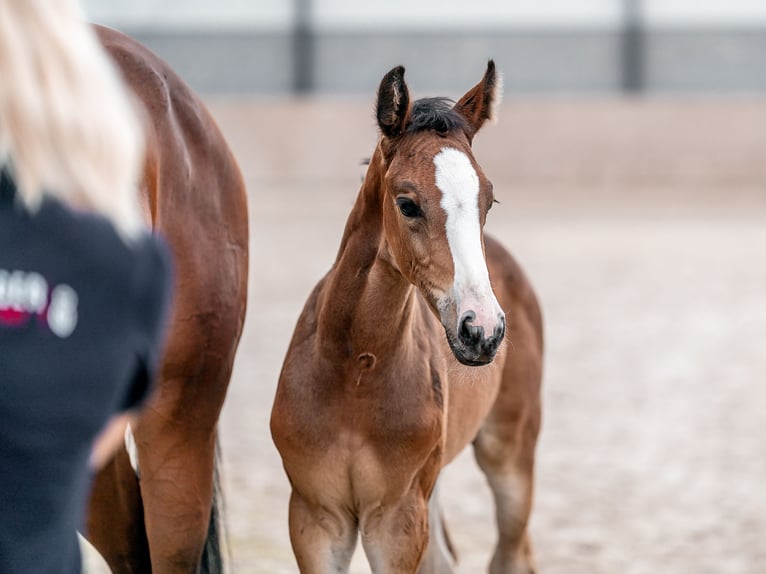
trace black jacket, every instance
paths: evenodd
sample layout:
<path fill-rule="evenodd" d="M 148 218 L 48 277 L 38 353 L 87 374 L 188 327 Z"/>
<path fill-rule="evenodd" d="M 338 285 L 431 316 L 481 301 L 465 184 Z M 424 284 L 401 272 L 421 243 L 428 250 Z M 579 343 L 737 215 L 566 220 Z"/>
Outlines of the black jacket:
<path fill-rule="evenodd" d="M 75 574 L 80 572 L 80 556 L 75 530 L 82 526 L 90 481 L 87 462 L 94 437 L 112 415 L 138 405 L 146 397 L 158 360 L 171 294 L 171 266 L 169 252 L 163 240 L 149 234 L 127 245 L 107 220 L 95 215 L 76 212 L 51 199 L 45 199 L 39 211 L 31 214 L 17 203 L 12 179 L 4 171 L 0 177 L 0 571 L 4 574 Z"/>

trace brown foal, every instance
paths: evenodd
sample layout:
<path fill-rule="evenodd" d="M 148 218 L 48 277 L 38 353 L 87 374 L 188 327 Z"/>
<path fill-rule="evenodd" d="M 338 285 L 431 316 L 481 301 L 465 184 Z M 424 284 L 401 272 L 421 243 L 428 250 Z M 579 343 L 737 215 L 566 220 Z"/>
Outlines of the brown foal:
<path fill-rule="evenodd" d="M 532 504 L 534 453 L 540 422 L 540 391 L 543 347 L 541 315 L 536 298 L 521 269 L 499 243 L 483 234 L 483 225 L 494 200 L 492 186 L 473 156 L 470 142 L 486 120 L 493 119 L 501 94 L 494 64 L 490 61 L 483 79 L 454 105 L 442 98 L 411 102 L 401 66 L 385 75 L 378 90 L 377 117 L 381 135 L 345 229 L 335 264 L 312 292 L 299 319 L 283 365 L 271 418 L 271 431 L 292 487 L 289 509 L 290 537 L 302 573 L 346 572 L 359 534 L 373 573 L 452 572 L 455 558 L 435 494 L 438 474 L 470 442 L 494 495 L 499 538 L 490 566 L 491 574 L 536 572 L 527 527 Z"/>

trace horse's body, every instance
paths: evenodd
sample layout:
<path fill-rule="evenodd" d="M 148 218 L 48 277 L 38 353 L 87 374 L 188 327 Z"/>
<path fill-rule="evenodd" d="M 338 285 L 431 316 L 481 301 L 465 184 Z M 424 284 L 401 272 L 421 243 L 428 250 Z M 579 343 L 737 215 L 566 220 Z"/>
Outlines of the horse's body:
<path fill-rule="evenodd" d="M 245 315 L 248 262 L 248 229 L 245 187 L 238 166 L 212 117 L 191 90 L 162 60 L 135 41 L 113 30 L 97 27 L 98 37 L 121 71 L 146 116 L 147 154 L 142 185 L 144 206 L 152 227 L 166 237 L 174 253 L 176 288 L 168 341 L 153 394 L 133 430 L 137 448 L 140 480 L 136 476 L 125 449 L 96 477 L 90 508 L 87 535 L 115 573 L 197 573 L 207 538 L 210 568 L 216 569 L 215 515 L 211 518 L 218 417 L 224 400 Z"/>
<path fill-rule="evenodd" d="M 281 373 L 271 419 L 272 434 L 291 483 L 290 535 L 301 573 L 346 572 L 359 534 L 373 572 L 451 572 L 454 556 L 434 492 L 438 474 L 470 441 L 495 497 L 499 539 L 490 569 L 493 574 L 536 571 L 526 529 L 532 501 L 534 452 L 540 421 L 542 326 L 537 301 L 522 271 L 498 242 L 482 236 L 483 223 L 493 200 L 491 186 L 474 160 L 469 144 L 500 98 L 492 62 L 483 80 L 450 109 L 442 100 L 420 101 L 411 106 L 402 68 L 393 69 L 381 82 L 376 110 L 382 135 L 347 223 L 335 265 L 312 292 L 299 319 Z M 506 327 L 508 344 L 501 344 Z"/>

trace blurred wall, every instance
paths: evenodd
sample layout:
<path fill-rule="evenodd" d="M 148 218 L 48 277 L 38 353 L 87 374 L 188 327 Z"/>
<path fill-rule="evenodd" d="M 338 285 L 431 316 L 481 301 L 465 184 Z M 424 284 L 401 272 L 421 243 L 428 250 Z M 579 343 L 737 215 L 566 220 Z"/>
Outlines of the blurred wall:
<path fill-rule="evenodd" d="M 766 49 L 766 3 L 762 0 L 457 0 L 160 0 L 84 0 L 90 19 L 125 31 L 158 52 L 197 89 L 205 93 L 249 93 L 273 95 L 292 93 L 370 93 L 386 70 L 401 63 L 406 66 L 415 91 L 459 91 L 476 81 L 488 57 L 494 58 L 504 73 L 508 92 L 520 94 L 709 93 L 766 93 L 766 66 L 761 65 Z"/>

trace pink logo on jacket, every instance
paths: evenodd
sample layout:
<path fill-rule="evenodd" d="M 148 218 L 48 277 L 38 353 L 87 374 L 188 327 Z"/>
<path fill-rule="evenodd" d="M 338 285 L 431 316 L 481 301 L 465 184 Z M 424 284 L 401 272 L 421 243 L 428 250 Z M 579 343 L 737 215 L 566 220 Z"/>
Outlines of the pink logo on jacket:
<path fill-rule="evenodd" d="M 17 328 L 26 325 L 31 318 L 35 317 L 49 328 L 52 333 L 60 338 L 69 337 L 76 329 L 78 318 L 77 310 L 78 302 L 78 295 L 72 287 L 66 284 L 50 285 L 42 275 L 36 272 L 0 269 L 0 327 Z"/>

